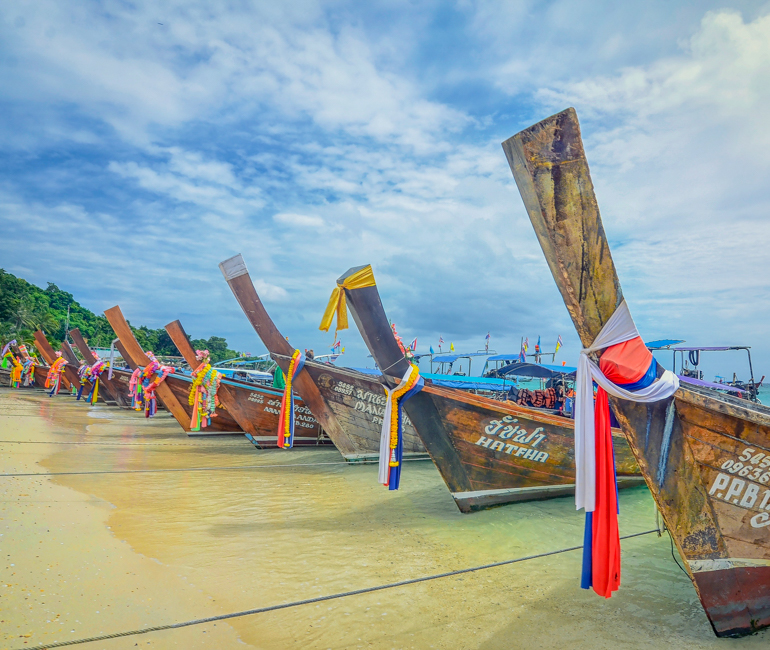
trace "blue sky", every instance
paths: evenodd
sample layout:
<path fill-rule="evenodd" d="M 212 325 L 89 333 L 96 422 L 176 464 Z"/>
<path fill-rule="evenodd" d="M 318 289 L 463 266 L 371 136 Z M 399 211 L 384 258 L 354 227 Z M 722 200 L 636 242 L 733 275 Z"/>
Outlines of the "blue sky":
<path fill-rule="evenodd" d="M 132 322 L 158 327 L 179 317 L 193 336 L 224 335 L 238 350 L 262 351 L 219 272 L 216 263 L 240 251 L 275 322 L 296 346 L 324 350 L 332 339 L 316 329 L 335 279 L 351 266 L 372 263 L 386 308 L 405 339 L 418 336 L 418 351 L 442 338 L 463 350 L 479 349 L 488 330 L 497 351 L 516 350 L 521 336 L 542 337 L 547 348 L 561 333 L 567 362 L 575 360 L 579 342 L 541 254 L 499 143 L 528 125 L 571 104 L 578 109 L 602 213 L 626 297 L 644 338 L 674 337 L 705 345 L 752 344 L 760 375 L 770 362 L 764 324 L 769 317 L 767 269 L 770 135 L 765 115 L 770 93 L 770 4 L 763 2 L 397 2 L 58 2 L 39 0 L 5 4 L 0 10 L 0 229 L 3 241 L 0 266 L 39 285 L 54 281 L 95 312 L 119 303 Z M 364 347 L 356 331 L 342 335 L 350 366 L 364 362 Z"/>

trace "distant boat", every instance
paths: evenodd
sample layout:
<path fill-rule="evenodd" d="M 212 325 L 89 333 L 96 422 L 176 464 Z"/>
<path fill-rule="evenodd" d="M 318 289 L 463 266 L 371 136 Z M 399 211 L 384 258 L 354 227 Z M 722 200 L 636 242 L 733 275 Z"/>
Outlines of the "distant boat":
<path fill-rule="evenodd" d="M 404 404 L 404 410 L 412 422 L 460 510 L 468 512 L 502 504 L 564 496 L 575 492 L 575 474 L 572 420 L 546 410 L 520 406 L 513 402 L 503 402 L 466 391 L 438 385 L 428 378 L 423 389 Z M 386 380 L 393 387 L 408 370 L 409 364 L 394 337 L 376 286 L 357 289 L 343 289 L 349 307 L 365 343 L 380 368 L 386 369 Z M 615 430 L 613 438 L 620 488 L 643 483 L 638 468 L 621 431 Z M 347 272 L 336 281 L 340 288 L 348 277 L 366 267 L 356 267 Z"/>
<path fill-rule="evenodd" d="M 131 408 L 131 398 L 129 394 L 129 380 L 132 373 L 113 368 L 113 377 L 109 380 L 108 370 L 104 371 L 99 379 L 100 385 L 100 395 L 107 397 L 106 401 L 122 408 Z M 92 365 L 97 362 L 98 357 L 87 344 L 78 328 L 69 331 L 69 334 L 75 344 L 76 347 L 87 364 Z M 120 379 L 122 375 L 128 375 L 125 380 Z M 103 359 L 105 362 L 109 359 Z"/>
<path fill-rule="evenodd" d="M 65 359 L 67 363 L 62 374 L 62 387 L 68 391 L 71 391 L 73 386 L 77 389 L 81 384 L 78 374 L 78 365 L 76 357 L 74 365 L 68 358 L 74 356 L 70 348 L 62 344 L 59 351 Z M 35 339 L 37 349 L 49 367 L 55 362 L 56 358 L 55 352 L 42 330 L 37 330 L 33 335 Z M 44 383 L 46 378 L 43 378 Z"/>
<path fill-rule="evenodd" d="M 709 388 L 682 383 L 673 398 L 647 405 L 611 398 L 616 415 L 639 462 L 642 473 L 674 539 L 715 633 L 719 636 L 744 635 L 770 625 L 770 408 L 723 394 Z M 598 209 L 575 110 L 570 108 L 525 130 L 503 143 L 503 148 L 549 266 L 584 346 L 590 346 L 622 301 L 622 292 Z"/>
<path fill-rule="evenodd" d="M 243 434 L 243 431 L 230 413 L 224 409 L 216 409 L 217 416 L 211 418 L 211 425 L 193 433 L 191 424 L 193 407 L 188 402 L 192 381 L 191 377 L 180 374 L 170 373 L 156 389 L 156 395 L 167 411 L 172 414 L 184 431 L 191 435 Z M 119 339 L 126 354 L 124 358 L 134 371 L 137 367 L 145 367 L 150 361 L 135 337 L 118 305 L 105 311 L 105 316 Z"/>
<path fill-rule="evenodd" d="M 260 448 L 277 448 L 280 407 L 283 391 L 260 384 L 230 379 L 222 379 L 218 393 L 218 397 L 223 406 L 237 422 L 251 442 Z M 331 444 L 327 437 L 323 435 L 318 423 L 299 399 L 295 407 L 301 417 L 296 420 L 294 446 L 315 446 Z M 200 363 L 179 320 L 167 324 L 165 329 L 189 366 L 194 370 Z"/>
<path fill-rule="evenodd" d="M 382 384 L 372 375 L 308 359 L 294 381 L 294 388 L 345 459 L 352 462 L 365 462 L 377 460 L 379 456 L 380 432 L 385 402 L 385 396 Z M 258 296 L 241 255 L 237 255 L 219 264 L 220 268 L 244 313 L 275 361 L 286 372 L 295 349 L 278 330 Z M 428 458 L 425 450 L 412 426 L 408 423 L 405 427 L 405 458 Z"/>

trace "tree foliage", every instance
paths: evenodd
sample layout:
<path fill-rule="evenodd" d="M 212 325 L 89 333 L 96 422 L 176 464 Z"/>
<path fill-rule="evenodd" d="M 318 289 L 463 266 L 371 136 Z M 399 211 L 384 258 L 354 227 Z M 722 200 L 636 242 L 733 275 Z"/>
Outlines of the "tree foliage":
<path fill-rule="evenodd" d="M 91 347 L 109 347 L 115 335 L 106 318 L 95 314 L 75 301 L 73 295 L 60 289 L 50 282 L 45 290 L 0 269 L 0 346 L 10 339 L 16 339 L 21 343 L 34 344 L 33 332 L 38 329 L 43 330 L 54 348 L 58 348 L 64 338 L 67 321 L 67 311 L 69 307 L 69 330 L 78 328 Z M 165 329 L 151 329 L 145 326 L 136 327 L 130 326 L 142 348 L 163 356 L 179 356 L 180 354 Z M 208 341 L 201 339 L 191 341 L 195 349 L 210 349 L 212 360 L 217 361 L 238 356 L 237 352 L 228 349 L 226 339 L 212 335 Z"/>

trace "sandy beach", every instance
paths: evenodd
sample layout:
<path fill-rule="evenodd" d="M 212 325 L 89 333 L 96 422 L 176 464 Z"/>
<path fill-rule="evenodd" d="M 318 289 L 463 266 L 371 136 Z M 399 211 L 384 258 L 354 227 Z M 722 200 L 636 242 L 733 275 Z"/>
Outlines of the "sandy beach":
<path fill-rule="evenodd" d="M 460 515 L 432 463 L 416 461 L 405 468 L 401 491 L 392 494 L 376 483 L 376 467 L 345 465 L 336 450 L 257 451 L 241 437 L 187 438 L 171 418 L 163 414 L 153 419 L 101 405 L 91 407 L 65 396 L 50 400 L 40 392 L 0 390 L 0 445 L 3 474 L 39 473 L 43 476 L 3 476 L 0 543 L 3 559 L 0 648 L 42 647 L 49 643 L 195 619 L 380 584 L 580 545 L 583 521 L 569 498 L 503 507 L 468 515 Z M 620 592 L 607 602 L 578 588 L 580 552 L 572 552 L 451 578 L 220 622 L 88 644 L 82 647 L 289 648 L 609 648 L 767 648 L 768 631 L 740 640 L 715 639 L 691 583 L 672 560 L 669 537 L 653 534 L 623 541 L 623 582 Z M 654 507 L 645 487 L 621 492 L 621 535 L 655 528 Z M 137 472 L 190 468 L 228 468 L 199 471 Z M 53 472 L 117 472 L 45 476 Z"/>

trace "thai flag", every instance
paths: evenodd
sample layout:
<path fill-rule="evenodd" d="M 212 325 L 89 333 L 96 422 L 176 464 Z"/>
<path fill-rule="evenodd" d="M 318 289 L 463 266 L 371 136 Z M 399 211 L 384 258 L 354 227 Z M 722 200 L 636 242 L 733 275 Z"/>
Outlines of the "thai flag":
<path fill-rule="evenodd" d="M 409 347 L 413 352 L 416 351 L 417 339 L 416 337 L 412 342 Z"/>

